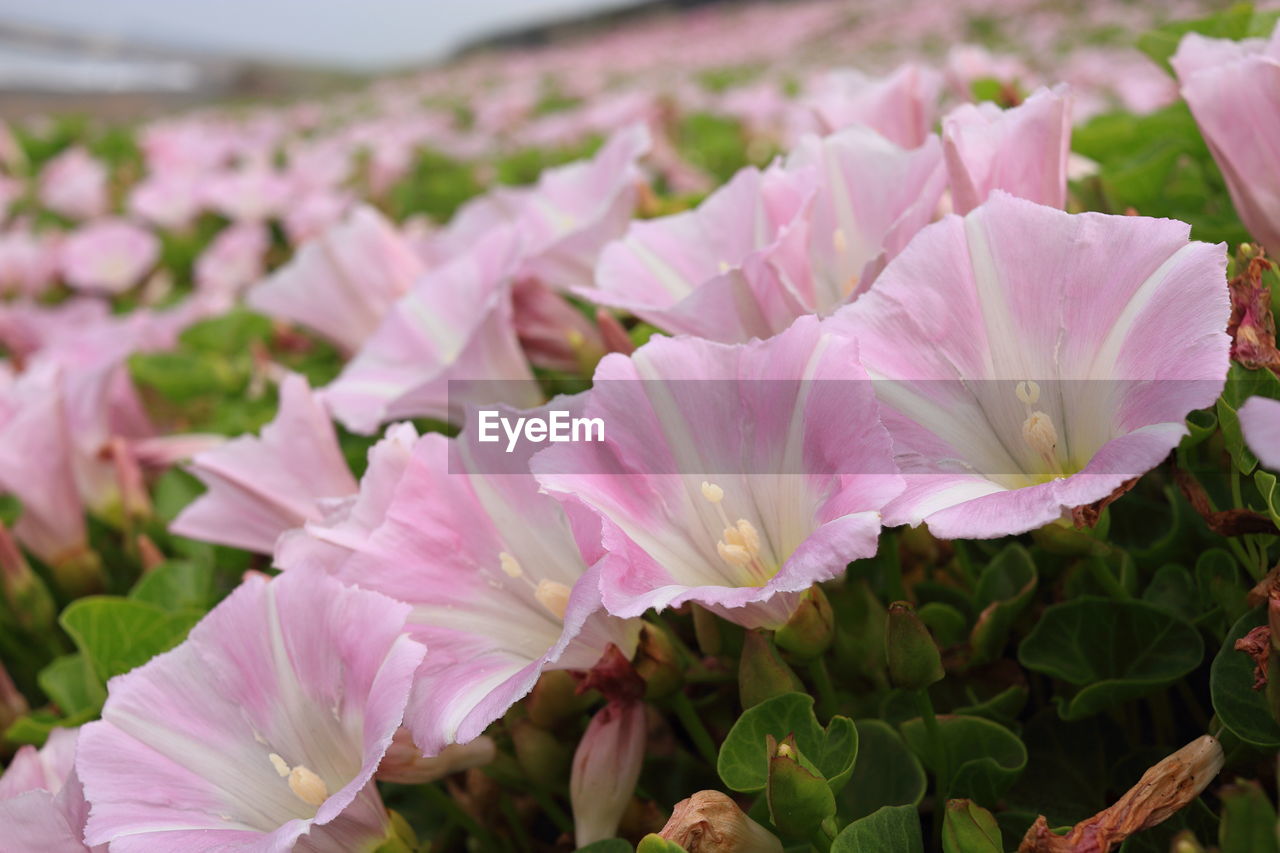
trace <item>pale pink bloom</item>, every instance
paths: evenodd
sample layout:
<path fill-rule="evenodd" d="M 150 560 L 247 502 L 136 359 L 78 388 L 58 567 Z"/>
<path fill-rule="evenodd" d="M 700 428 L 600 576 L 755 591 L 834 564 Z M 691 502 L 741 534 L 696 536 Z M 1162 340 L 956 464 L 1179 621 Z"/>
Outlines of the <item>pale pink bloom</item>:
<path fill-rule="evenodd" d="M 76 762 L 92 810 L 85 838 L 119 853 L 226 851 L 344 853 L 374 849 L 389 831 L 389 819 L 372 778 L 401 722 L 415 672 L 426 650 L 403 634 L 408 607 L 383 596 L 345 586 L 319 573 L 293 572 L 271 580 L 253 574 L 198 624 L 184 643 L 127 674 L 111 679 L 101 721 L 83 727 Z"/>
<path fill-rule="evenodd" d="M 641 700 L 614 700 L 596 712 L 583 735 L 575 753 L 570 778 L 570 793 L 575 827 L 574 842 L 578 848 L 615 836 L 623 814 L 632 797 L 643 765 L 647 727 L 645 705 Z"/>
<path fill-rule="evenodd" d="M 139 283 L 154 266 L 159 258 L 160 244 L 154 234 L 123 219 L 101 219 L 80 227 L 66 238 L 61 247 L 62 274 L 68 285 L 78 290 L 102 292 L 109 294 L 123 293 Z"/>
<path fill-rule="evenodd" d="M 286 211 L 283 218 L 284 228 L 289 241 L 293 246 L 298 246 L 311 239 L 320 237 L 331 228 L 338 226 L 352 208 L 354 203 L 352 198 L 348 193 L 322 189 L 310 191 Z"/>
<path fill-rule="evenodd" d="M 1064 86 L 1053 90 L 1039 89 L 1019 106 L 1003 111 L 991 102 L 961 105 L 943 118 L 943 144 L 954 212 L 963 215 L 979 205 L 996 189 L 1051 207 L 1064 208 L 1071 135 L 1071 98 Z"/>
<path fill-rule="evenodd" d="M 1006 86 L 1016 86 L 1033 78 L 1023 61 L 1013 56 L 993 54 L 982 46 L 973 44 L 960 44 L 952 47 L 947 54 L 944 71 L 947 84 L 955 96 L 964 100 L 973 99 L 973 83 L 990 79 Z"/>
<path fill-rule="evenodd" d="M 1021 533 L 1058 520 L 1071 510 L 1106 498 L 1125 482 L 1159 464 L 1186 433 L 1187 413 L 1213 403 L 1222 388 L 1228 365 L 1226 258 L 1223 247 L 1188 241 L 1189 225 L 1175 221 L 1089 213 L 1072 215 L 998 192 L 966 217 L 951 216 L 923 230 L 861 299 L 838 312 L 829 323 L 858 340 L 863 365 L 873 380 L 908 486 L 884 511 L 886 525 L 926 523 L 941 538 L 986 538 Z"/>
<path fill-rule="evenodd" d="M 36 232 L 23 225 L 12 224 L 0 234 L 0 296 L 17 294 L 33 297 L 39 296 L 51 286 L 58 277 L 60 261 L 60 239 L 56 232 Z"/>
<path fill-rule="evenodd" d="M 604 351 L 604 343 L 599 330 L 580 309 L 553 291 L 538 278 L 526 278 L 515 283 L 512 289 L 512 300 L 515 328 L 521 347 L 531 363 L 540 367 L 572 373 L 589 373 Z"/>
<path fill-rule="evenodd" d="M 394 226 L 373 208 L 364 205 L 354 210 L 346 220 L 300 248 L 291 260 L 249 291 L 246 302 L 254 309 L 304 326 L 354 353 L 377 328 L 393 304 L 406 293 L 426 268 Z"/>
<path fill-rule="evenodd" d="M 435 251 L 451 257 L 469 249 L 480 235 L 507 224 L 519 231 L 522 243 L 521 277 L 534 277 L 557 291 L 590 284 L 598 254 L 607 242 L 624 234 L 634 212 L 642 175 L 636 162 L 650 148 L 650 137 L 644 126 L 636 125 L 617 132 L 591 160 L 545 170 L 535 186 L 526 188 L 497 188 L 465 205 L 438 239 L 442 246 Z"/>
<path fill-rule="evenodd" d="M 216 300 L 217 304 L 230 306 L 241 292 L 261 279 L 265 271 L 265 257 L 270 245 L 270 232 L 266 224 L 255 222 L 234 223 L 219 231 L 196 260 L 194 267 L 194 278 L 198 289 Z"/>
<path fill-rule="evenodd" d="M 484 235 L 469 252 L 423 275 L 413 288 L 393 304 L 380 324 L 334 382 L 323 390 L 324 399 L 336 419 L 353 432 L 369 434 L 385 421 L 417 416 L 456 421 L 464 405 L 502 400 L 529 407 L 541 402 L 541 395 L 517 340 L 512 316 L 511 279 L 520 258 L 520 237 L 504 226 Z"/>
<path fill-rule="evenodd" d="M 1257 456 L 1262 465 L 1273 470 L 1280 471 L 1280 401 L 1262 397 L 1252 397 L 1239 409 L 1239 421 L 1250 450 Z"/>
<path fill-rule="evenodd" d="M 600 566 L 602 599 L 609 612 L 625 618 L 693 601 L 742 626 L 778 628 L 789 619 L 802 593 L 814 584 L 841 576 L 848 562 L 876 553 L 881 507 L 902 490 L 888 435 L 879 421 L 872 387 L 859 365 L 855 341 L 825 331 L 816 317 L 801 317 L 790 329 L 768 340 L 728 346 L 694 338 L 655 338 L 628 357 L 613 354 L 600 361 L 583 413 L 605 423 L 605 441 L 554 444 L 534 457 L 531 468 L 544 490 L 599 522 L 599 536 L 583 555 Z"/>
<path fill-rule="evenodd" d="M 924 143 L 934 125 L 942 80 L 936 71 L 914 64 L 905 64 L 886 77 L 875 78 L 853 69 L 830 70 L 816 80 L 801 102 L 808 113 L 797 114 L 798 131 L 827 134 L 856 124 L 867 125 L 904 148 L 914 148 Z"/>
<path fill-rule="evenodd" d="M 106 845 L 90 848 L 83 842 L 84 828 L 90 810 L 74 767 L 78 729 L 54 728 L 43 747 L 38 750 L 31 746 L 21 746 L 0 779 L 0 825 L 3 829 L 3 850 L 21 853 L 106 853 Z"/>
<path fill-rule="evenodd" d="M 322 500 L 354 495 L 358 487 L 343 456 L 329 415 L 301 376 L 290 374 L 280 384 L 280 407 L 275 419 L 262 430 L 260 437 L 246 435 L 194 456 L 190 470 L 209 488 L 207 492 L 185 508 L 169 527 L 175 534 L 268 554 L 273 552 L 277 538 L 287 530 L 323 518 Z"/>
<path fill-rule="evenodd" d="M 207 177 L 201 191 L 204 202 L 213 210 L 234 221 L 263 221 L 276 218 L 286 212 L 293 199 L 296 189 L 293 181 L 283 173 L 265 166 L 249 166 L 215 173 Z"/>
<path fill-rule="evenodd" d="M 436 755 L 448 743 L 469 743 L 526 694 L 545 669 L 590 669 L 612 643 L 628 657 L 634 652 L 638 626 L 607 617 L 600 609 L 596 574 L 582 560 L 570 522 L 557 502 L 540 493 L 537 482 L 527 473 L 528 457 L 537 446 L 526 442 L 508 454 L 504 445 L 477 443 L 474 418 L 462 438 L 450 440 L 435 432 L 418 438 L 406 460 L 401 436 L 385 447 L 382 458 L 373 457 L 355 504 L 326 531 L 324 522 L 307 525 L 314 544 L 291 551 L 282 543 L 287 572 L 319 564 L 344 581 L 384 593 L 413 606 L 409 629 L 432 650 L 419 676 L 406 723 L 427 756 Z M 519 413 L 503 408 L 504 415 L 546 415 L 546 409 Z M 558 400 L 556 408 L 571 409 L 572 400 Z"/>
<path fill-rule="evenodd" d="M 44 206 L 54 212 L 72 219 L 84 220 L 103 216 L 108 211 L 108 174 L 105 166 L 81 147 L 73 147 L 63 152 L 45 164 L 39 178 L 39 199 Z"/>
<path fill-rule="evenodd" d="M 130 214 L 162 229 L 181 231 L 189 228 L 202 210 L 203 204 L 200 181 L 195 175 L 177 172 L 162 172 L 151 175 L 134 186 L 128 197 L 128 206 Z"/>
<path fill-rule="evenodd" d="M 801 140 L 787 160 L 789 170 L 813 169 L 819 180 L 809 226 L 809 253 L 812 282 L 803 302 L 809 310 L 824 315 L 868 289 L 886 262 L 898 254 L 921 228 L 929 223 L 944 191 L 945 177 L 940 146 L 932 134 L 908 150 L 864 127 L 855 126 L 820 139 L 810 136 Z"/>
<path fill-rule="evenodd" d="M 664 330 L 728 342 L 769 337 L 786 328 L 795 317 L 813 310 L 804 297 L 811 294 L 806 253 L 809 231 L 808 213 L 816 191 L 814 176 L 807 172 L 788 172 L 776 166 L 768 170 L 744 169 L 695 209 L 659 219 L 634 221 L 624 238 L 605 247 L 596 272 L 597 287 L 576 292 L 598 304 L 623 309 Z"/>
<path fill-rule="evenodd" d="M 1272 142 L 1276 134 L 1275 118 L 1280 115 L 1280 25 L 1268 40 L 1248 39 L 1241 42 L 1210 38 L 1192 32 L 1185 35 L 1171 61 L 1181 85 L 1181 90 L 1226 181 L 1237 213 L 1252 235 L 1272 252 L 1280 252 L 1280 169 Z"/>

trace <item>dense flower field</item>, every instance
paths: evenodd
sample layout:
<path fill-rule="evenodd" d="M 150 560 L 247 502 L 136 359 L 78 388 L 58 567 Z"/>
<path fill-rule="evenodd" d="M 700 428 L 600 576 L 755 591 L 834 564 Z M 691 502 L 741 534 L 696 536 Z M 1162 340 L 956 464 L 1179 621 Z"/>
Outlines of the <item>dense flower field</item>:
<path fill-rule="evenodd" d="M 0 145 L 0 853 L 251 851 L 787 851 L 906 853 L 1277 851 L 1276 772 L 1280 735 L 1280 364 L 1272 302 L 1280 229 L 1280 14 L 1236 6 L 901 1 L 728 5 L 663 16 L 535 49 L 490 52 L 319 100 L 212 108 L 123 126 L 64 116 L 12 123 Z"/>

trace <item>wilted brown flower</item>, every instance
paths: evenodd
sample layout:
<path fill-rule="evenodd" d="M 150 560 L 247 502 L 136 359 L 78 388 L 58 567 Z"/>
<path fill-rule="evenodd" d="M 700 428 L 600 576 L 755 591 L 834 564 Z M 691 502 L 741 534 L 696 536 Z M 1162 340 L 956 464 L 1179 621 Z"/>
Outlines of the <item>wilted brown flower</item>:
<path fill-rule="evenodd" d="M 676 804 L 670 819 L 659 834 L 663 838 L 681 845 L 689 853 L 782 853 L 783 847 L 779 839 L 744 813 L 730 797 L 718 791 L 704 790 Z"/>

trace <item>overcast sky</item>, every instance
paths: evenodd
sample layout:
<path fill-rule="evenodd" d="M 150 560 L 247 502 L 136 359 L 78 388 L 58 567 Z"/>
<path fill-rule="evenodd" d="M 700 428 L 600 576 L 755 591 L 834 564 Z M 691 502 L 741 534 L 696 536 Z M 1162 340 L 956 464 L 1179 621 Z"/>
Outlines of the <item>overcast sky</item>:
<path fill-rule="evenodd" d="M 520 25 L 549 20 L 586 11 L 633 5 L 637 0 L 0 0 L 0 23 L 32 24 L 61 30 L 139 40 L 162 47 L 193 48 L 217 53 L 372 70 L 437 58 L 470 39 Z"/>

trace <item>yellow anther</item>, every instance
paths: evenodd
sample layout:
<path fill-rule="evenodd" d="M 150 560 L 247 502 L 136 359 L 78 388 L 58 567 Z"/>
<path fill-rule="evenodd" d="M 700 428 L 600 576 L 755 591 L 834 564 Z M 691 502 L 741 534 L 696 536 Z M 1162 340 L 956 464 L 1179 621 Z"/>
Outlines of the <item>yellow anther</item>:
<path fill-rule="evenodd" d="M 760 551 L 760 537 L 758 532 L 752 524 L 745 519 L 739 519 L 736 526 L 736 531 L 743 545 L 753 557 L 758 555 Z"/>
<path fill-rule="evenodd" d="M 499 554 L 500 565 L 503 572 L 509 577 L 515 579 L 523 576 L 523 571 L 521 565 L 514 556 L 504 551 Z"/>
<path fill-rule="evenodd" d="M 732 565 L 742 567 L 746 567 L 750 565 L 752 561 L 752 555 L 742 545 L 729 544 L 723 541 L 717 542 L 717 551 L 720 557 Z"/>
<path fill-rule="evenodd" d="M 270 753 L 268 757 L 274 769 L 280 777 L 287 777 L 290 773 L 290 769 L 287 763 L 277 753 Z"/>
<path fill-rule="evenodd" d="M 1058 442 L 1058 435 L 1051 419 L 1047 414 L 1041 411 L 1034 411 L 1027 417 L 1022 426 L 1022 433 L 1024 440 L 1030 448 L 1047 461 L 1053 462 L 1056 458 L 1056 450 Z"/>
<path fill-rule="evenodd" d="M 544 579 L 538 583 L 535 593 L 536 600 L 559 619 L 563 620 L 567 607 L 571 591 L 565 584 Z"/>
<path fill-rule="evenodd" d="M 724 492 L 720 486 L 703 480 L 701 487 L 701 491 L 704 498 L 711 503 L 718 504 L 723 500 Z"/>
<path fill-rule="evenodd" d="M 328 797 L 328 791 L 325 782 L 315 773 L 305 766 L 299 765 L 291 770 L 288 776 L 288 783 L 291 790 L 298 798 L 309 805 L 318 807 L 323 804 Z"/>
<path fill-rule="evenodd" d="M 835 251 L 842 254 L 846 252 L 848 248 L 848 243 L 843 229 L 837 228 L 832 235 L 832 244 Z"/>
<path fill-rule="evenodd" d="M 1035 405 L 1039 401 L 1040 395 L 1040 386 L 1034 381 L 1029 380 L 1018 383 L 1015 389 L 1015 393 L 1018 399 L 1027 406 Z"/>

